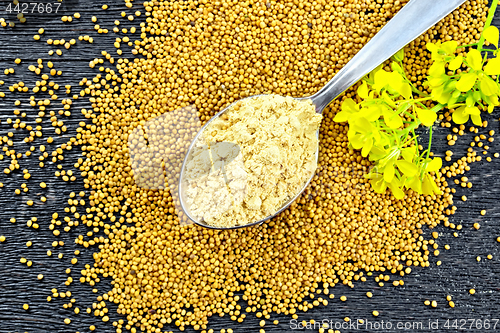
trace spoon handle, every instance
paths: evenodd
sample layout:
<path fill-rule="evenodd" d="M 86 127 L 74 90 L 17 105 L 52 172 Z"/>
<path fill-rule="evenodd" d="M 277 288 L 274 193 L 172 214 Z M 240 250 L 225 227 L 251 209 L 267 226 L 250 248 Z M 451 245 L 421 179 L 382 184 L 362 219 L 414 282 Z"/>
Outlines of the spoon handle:
<path fill-rule="evenodd" d="M 332 78 L 320 91 L 310 97 L 315 105 L 318 113 L 322 113 L 324 109 L 328 104 L 363 77 L 431 27 L 466 1 L 464 0 L 411 0 Z"/>

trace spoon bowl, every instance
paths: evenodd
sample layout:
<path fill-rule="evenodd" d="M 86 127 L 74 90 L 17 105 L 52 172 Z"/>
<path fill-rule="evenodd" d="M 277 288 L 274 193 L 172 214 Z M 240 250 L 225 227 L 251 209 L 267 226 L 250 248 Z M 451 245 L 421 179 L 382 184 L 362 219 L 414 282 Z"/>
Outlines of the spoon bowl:
<path fill-rule="evenodd" d="M 340 95 L 346 90 L 389 58 L 462 4 L 466 0 L 448 0 L 444 1 L 428 0 L 411 0 L 322 88 L 315 94 L 309 97 L 296 98 L 296 100 L 310 99 L 316 108 L 316 112 L 321 114 L 328 104 Z M 209 125 L 233 107 L 239 101 L 267 95 L 260 94 L 248 97 L 234 102 L 219 112 L 206 123 L 199 131 L 193 140 L 184 159 L 181 169 L 179 188 L 179 196 L 180 206 L 189 219 L 200 226 L 212 229 L 237 229 L 260 224 L 278 215 L 291 205 L 302 193 L 307 187 L 314 176 L 314 171 L 298 192 L 287 200 L 276 212 L 262 219 L 247 224 L 228 227 L 214 227 L 195 217 L 192 213 L 187 201 L 186 189 L 187 185 L 186 176 L 186 166 L 197 143 Z M 319 156 L 319 146 L 315 157 L 317 163 Z M 317 134 L 319 138 L 319 129 Z"/>
<path fill-rule="evenodd" d="M 229 110 L 237 103 L 244 100 L 265 96 L 268 96 L 265 94 L 260 94 L 243 98 L 232 103 L 212 117 L 199 131 L 193 139 L 183 162 L 180 175 L 179 192 L 179 199 L 181 208 L 188 218 L 196 224 L 206 228 L 222 230 L 227 229 L 237 229 L 261 224 L 266 221 L 278 215 L 291 205 L 302 193 L 307 187 L 313 178 L 315 173 L 312 173 L 310 177 L 306 180 L 298 193 L 292 197 L 286 200 L 286 202 L 274 213 L 264 218 L 247 224 L 228 227 L 218 227 L 212 226 L 197 218 L 191 211 L 188 202 L 186 192 L 187 183 L 186 176 L 186 166 L 192 152 L 196 144 L 206 129 L 212 122 L 220 117 Z M 315 158 L 318 163 L 319 150 L 316 150 Z M 296 98 L 296 100 L 303 100 L 308 98 Z M 319 136 L 319 129 L 316 134 Z"/>

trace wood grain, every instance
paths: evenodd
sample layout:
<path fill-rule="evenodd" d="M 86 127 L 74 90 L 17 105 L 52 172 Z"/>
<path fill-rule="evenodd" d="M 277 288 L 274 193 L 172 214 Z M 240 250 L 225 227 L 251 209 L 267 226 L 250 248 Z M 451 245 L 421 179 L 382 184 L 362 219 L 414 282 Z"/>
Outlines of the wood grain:
<path fill-rule="evenodd" d="M 299 320 L 329 320 L 340 323 L 347 317 L 352 319 L 366 318 L 370 321 L 408 322 L 419 321 L 427 327 L 429 320 L 440 320 L 440 329 L 431 332 L 451 332 L 442 326 L 447 319 L 500 319 L 500 250 L 496 239 L 500 234 L 500 158 L 490 163 L 483 161 L 475 164 L 467 175 L 474 185 L 472 189 L 457 188 L 456 199 L 457 213 L 449 219 L 454 223 L 464 225 L 457 238 L 453 237 L 452 230 L 439 225 L 440 245 L 448 244 L 452 247 L 448 252 L 442 248 L 439 257 L 431 257 L 431 267 L 424 269 L 416 268 L 411 275 L 404 277 L 405 285 L 401 287 L 386 286 L 380 287 L 374 282 L 358 283 L 354 289 L 343 286 L 334 287 L 335 298 L 326 306 L 299 315 Z M 93 293 L 91 287 L 79 283 L 80 270 L 87 264 L 93 265 L 92 248 L 86 249 L 75 245 L 74 240 L 87 227 L 81 227 L 57 237 L 66 245 L 51 247 L 55 238 L 49 229 L 52 212 L 62 212 L 69 193 L 84 190 L 81 177 L 69 184 L 54 176 L 58 164 L 49 163 L 42 169 L 38 167 L 38 152 L 30 157 L 20 159 L 21 169 L 27 168 L 33 176 L 28 183 L 29 192 L 16 196 L 13 191 L 25 182 L 20 172 L 1 177 L 4 187 L 0 189 L 0 234 L 6 236 L 6 242 L 0 244 L 0 332 L 89 332 L 89 325 L 96 325 L 99 332 L 114 332 L 111 322 L 120 318 L 112 308 L 110 322 L 104 323 L 85 311 L 99 295 Z M 99 71 L 88 67 L 89 60 L 100 56 L 100 50 L 114 50 L 113 43 L 117 34 L 98 35 L 94 30 L 90 17 L 96 15 L 101 26 L 112 30 L 115 21 L 122 10 L 129 13 L 142 9 L 141 3 L 134 3 L 134 8 L 126 9 L 121 1 L 108 2 L 111 8 L 104 12 L 100 7 L 107 1 L 87 1 L 79 0 L 72 10 L 83 15 L 71 23 L 63 23 L 59 20 L 39 17 L 13 29 L 0 27 L 0 79 L 6 81 L 0 92 L 14 82 L 25 81 L 31 88 L 37 77 L 26 69 L 39 58 L 52 61 L 57 69 L 63 70 L 63 75 L 54 80 L 61 85 L 70 84 L 76 89 L 82 77 L 92 77 Z M 56 139 L 49 152 L 72 136 L 78 123 L 84 119 L 77 109 L 91 107 L 84 99 L 76 101 L 72 116 L 63 119 L 69 131 L 63 136 L 56 135 L 48 122 L 42 123 L 45 137 L 39 138 L 32 144 L 39 146 L 51 135 Z M 258 332 L 260 319 L 250 314 L 242 325 L 220 317 L 210 319 L 210 329 L 233 328 L 234 332 Z M 14 101 L 21 98 L 26 101 L 26 94 L 17 93 L 0 99 L 0 135 L 4 136 L 13 129 L 5 123 L 7 118 L 14 118 Z M 86 33 L 96 39 L 92 45 L 80 41 L 60 56 L 49 56 L 48 51 L 55 48 L 44 42 L 47 38 L 77 39 Z M 62 305 L 69 302 L 69 298 L 46 301 L 53 287 L 63 292 L 70 289 L 82 313 L 75 315 L 72 309 L 64 309 Z M 273 315 L 271 320 L 278 319 L 281 323 L 276 326 L 267 321 L 266 332 L 290 332 L 290 317 Z M 445 138 L 451 131 L 441 128 L 435 132 L 435 150 L 441 157 L 448 148 Z M 79 148 L 65 153 L 62 169 L 78 171 L 72 166 L 81 155 Z M 27 151 L 30 146 L 21 141 L 28 131 L 17 129 L 14 142 L 19 152 Z M 473 136 L 467 135 L 458 140 L 452 151 L 464 152 Z M 26 110 L 28 123 L 33 124 L 38 111 L 23 103 L 22 110 Z M 486 119 L 491 123 L 488 129 L 498 130 L 498 110 Z M 46 31 L 41 42 L 34 42 L 33 36 L 42 25 Z M 37 217 L 40 227 L 37 231 L 25 225 L 33 217 Z M 109 290 L 109 279 L 99 284 L 99 293 Z M 425 299 L 438 301 L 437 309 L 423 305 Z M 81 251 L 77 265 L 70 265 L 76 249 Z M 3 76 L 3 68 L 15 67 L 16 74 Z M 444 298 L 452 294 L 456 307 L 451 309 Z M 34 262 L 30 268 L 19 262 L 22 256 Z M 490 145 L 490 152 L 500 152 L 498 140 Z M 342 328 L 342 332 L 375 332 L 361 328 L 357 330 Z M 72 276 L 75 281 L 69 288 L 64 285 L 67 276 Z M 495 330 L 470 330 L 477 332 L 500 332 L 500 322 Z M 8 157 L 0 162 L 0 171 L 8 166 Z M 30 198 L 37 203 L 28 210 L 25 203 Z M 48 184 L 47 189 L 41 189 L 37 184 L 43 181 Z M 20 58 L 24 61 L 18 66 L 13 63 L 14 58 Z M 364 294 L 370 290 L 375 296 L 369 300 Z M 482 227 L 477 231 L 471 226 L 477 221 Z M 39 199 L 42 194 L 49 200 L 43 205 Z M 347 302 L 339 301 L 341 294 L 349 297 Z M 379 311 L 380 315 L 377 319 L 371 315 L 373 310 Z M 7 1 L 0 1 L 0 18 L 4 5 Z M 25 242 L 33 240 L 33 246 L 27 249 Z M 30 305 L 29 311 L 23 311 L 24 302 Z M 64 318 L 71 318 L 71 325 L 64 324 Z M 465 203 L 458 199 L 466 194 L 468 199 Z M 468 293 L 470 288 L 476 288 L 475 296 Z M 485 217 L 478 214 L 483 208 L 487 211 Z M 407 330 L 406 332 L 426 332 L 430 330 Z M 44 280 L 37 280 L 37 274 L 44 274 Z M 131 23 L 137 26 L 144 16 Z M 54 254 L 48 258 L 46 251 L 51 250 Z M 435 264 L 438 259 L 444 263 L 439 267 Z M 64 272 L 69 266 L 72 272 L 68 275 Z M 492 260 L 485 259 L 488 254 L 494 255 Z M 12 217 L 16 217 L 17 223 L 9 222 Z M 58 95 L 66 96 L 63 88 Z M 500 27 L 500 19 L 496 19 L 495 24 Z M 482 260 L 477 263 L 476 256 L 481 256 Z M 64 255 L 61 260 L 57 256 L 60 252 Z M 176 327 L 167 327 L 177 333 Z"/>

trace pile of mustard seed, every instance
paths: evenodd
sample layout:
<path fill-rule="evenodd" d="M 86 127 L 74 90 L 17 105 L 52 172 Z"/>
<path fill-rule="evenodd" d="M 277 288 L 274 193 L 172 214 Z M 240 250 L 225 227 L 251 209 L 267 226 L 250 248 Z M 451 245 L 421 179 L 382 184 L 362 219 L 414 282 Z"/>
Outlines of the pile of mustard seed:
<path fill-rule="evenodd" d="M 337 100 L 325 111 L 320 133 L 319 169 L 308 189 L 289 209 L 262 226 L 227 232 L 219 232 L 194 226 L 180 227 L 176 204 L 168 191 L 143 189 L 134 184 L 126 145 L 128 133 L 147 120 L 189 105 L 195 106 L 202 122 L 233 101 L 253 94 L 270 93 L 288 96 L 309 96 L 322 87 L 407 1 L 387 3 L 348 1 L 292 3 L 261 2 L 250 7 L 240 1 L 186 1 L 182 3 L 144 2 L 147 19 L 141 26 L 141 40 L 134 42 L 134 54 L 144 56 L 133 60 L 117 59 L 118 74 L 106 80 L 106 84 L 122 79 L 120 92 L 113 92 L 94 87 L 91 91 L 94 110 L 86 110 L 96 125 L 95 131 L 87 130 L 82 134 L 89 146 L 81 170 L 95 170 L 88 184 L 92 188 L 91 203 L 97 216 L 108 217 L 112 223 L 107 230 L 108 237 L 95 255 L 95 265 L 82 272 L 87 281 L 97 274 L 113 277 L 114 287 L 102 297 L 117 304 L 118 312 L 126 316 L 127 323 L 117 323 L 118 329 L 140 329 L 152 333 L 172 323 L 182 329 L 189 325 L 206 332 L 209 316 L 226 315 L 238 322 L 243 321 L 247 312 L 257 312 L 257 316 L 269 319 L 272 312 L 292 315 L 320 304 L 327 304 L 333 287 L 340 283 L 353 286 L 356 281 L 365 281 L 368 273 L 375 272 L 405 275 L 411 271 L 410 266 L 428 266 L 433 240 L 427 240 L 422 236 L 424 224 L 432 228 L 441 223 L 449 223 L 446 215 L 454 212 L 452 194 L 443 175 L 435 175 L 443 196 L 423 196 L 409 191 L 405 199 L 397 200 L 389 193 L 375 194 L 364 177 L 371 163 L 348 148 L 347 127 L 332 121 L 342 100 Z M 477 39 L 487 13 L 485 1 L 475 1 L 466 3 L 408 46 L 406 53 L 405 69 L 416 84 L 420 86 L 429 63 L 424 44 L 437 38 L 467 44 Z M 179 148 L 172 142 L 153 149 L 174 151 Z M 98 151 L 106 167 L 102 170 L 95 157 Z M 178 128 L 190 128 L 180 118 Z M 351 89 L 344 97 L 354 97 Z M 239 300 L 245 301 L 246 307 L 238 305 Z M 319 291 L 322 295 L 309 299 Z M 185 17 L 174 21 L 171 17 Z"/>

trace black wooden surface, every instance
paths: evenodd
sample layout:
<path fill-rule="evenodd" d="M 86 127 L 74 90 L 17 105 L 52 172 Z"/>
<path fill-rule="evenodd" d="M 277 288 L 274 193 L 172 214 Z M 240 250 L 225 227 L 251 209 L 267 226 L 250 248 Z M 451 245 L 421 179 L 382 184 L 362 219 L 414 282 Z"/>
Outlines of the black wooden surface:
<path fill-rule="evenodd" d="M 452 223 L 464 225 L 457 238 L 452 235 L 453 231 L 442 226 L 438 227 L 441 254 L 437 258 L 432 256 L 430 268 L 414 268 L 412 274 L 404 278 L 405 286 L 394 287 L 387 284 L 382 288 L 370 278 L 367 283 L 357 283 L 354 289 L 339 285 L 333 289 L 335 296 L 328 306 L 316 308 L 306 313 L 299 313 L 299 320 L 326 320 L 341 324 L 346 316 L 354 321 L 361 317 L 371 322 L 392 322 L 393 329 L 341 329 L 342 332 L 455 332 L 451 325 L 455 319 L 475 319 L 473 327 L 470 320 L 462 331 L 500 332 L 500 322 L 493 330 L 494 319 L 500 319 L 500 244 L 495 239 L 500 236 L 500 158 L 490 163 L 484 161 L 474 164 L 467 176 L 474 185 L 472 189 L 457 188 L 455 202 L 459 211 L 449 219 Z M 121 318 L 110 310 L 111 321 L 104 323 L 85 311 L 99 294 L 109 290 L 109 281 L 104 281 L 98 286 L 99 292 L 95 295 L 90 286 L 79 284 L 80 270 L 87 264 L 93 264 L 92 253 L 96 250 L 75 245 L 74 238 L 87 230 L 82 226 L 55 238 L 49 228 L 52 212 L 63 212 L 69 193 L 84 190 L 82 179 L 78 176 L 76 181 L 67 183 L 54 176 L 58 163 L 47 162 L 43 170 L 38 167 L 39 149 L 32 156 L 20 158 L 21 169 L 8 176 L 3 174 L 0 178 L 4 185 L 0 190 L 0 234 L 8 239 L 0 245 L 0 332 L 89 332 L 89 325 L 96 325 L 98 332 L 114 332 L 112 322 Z M 30 17 L 27 23 L 13 28 L 0 28 L 0 79 L 5 81 L 0 91 L 7 91 L 7 86 L 23 80 L 31 89 L 38 77 L 26 69 L 38 59 L 49 60 L 64 74 L 54 80 L 61 86 L 68 84 L 73 86 L 72 94 L 79 92 L 78 82 L 84 77 L 93 77 L 99 71 L 88 67 L 89 61 L 99 56 L 102 50 L 108 50 L 117 58 L 113 45 L 117 34 L 98 35 L 93 29 L 94 23 L 89 19 L 94 15 L 98 17 L 100 26 L 112 30 L 114 19 L 121 19 L 120 12 L 132 13 L 143 8 L 141 3 L 135 3 L 133 8 L 127 10 L 121 1 L 76 1 L 60 15 L 81 14 L 81 18 L 65 24 L 56 16 L 42 16 Z M 60 117 L 69 129 L 64 135 L 56 135 L 46 118 L 42 124 L 45 135 L 29 145 L 21 141 L 29 133 L 25 130 L 14 130 L 5 122 L 7 118 L 17 119 L 13 112 L 16 108 L 27 113 L 26 122 L 34 126 L 38 110 L 28 105 L 29 94 L 9 93 L 6 98 L 0 98 L 0 136 L 13 131 L 16 151 L 24 153 L 32 145 L 46 144 L 50 153 L 59 145 L 74 135 L 77 123 L 85 119 L 78 110 L 91 107 L 85 99 L 75 101 L 71 117 Z M 259 332 L 259 319 L 251 313 L 241 325 L 226 318 L 211 318 L 209 329 L 231 328 L 236 332 Z M 70 290 L 81 312 L 78 316 L 70 309 L 64 309 L 62 305 L 69 302 L 69 298 L 46 301 L 53 287 L 61 291 Z M 291 332 L 290 317 L 272 315 L 265 328 L 266 332 Z M 69 40 L 74 38 L 78 43 L 69 50 L 62 48 L 63 56 L 48 56 L 48 50 L 58 48 L 45 43 L 48 38 Z M 434 151 L 441 157 L 448 148 L 445 138 L 452 131 L 439 127 L 434 136 Z M 72 164 L 81 156 L 79 148 L 65 153 L 62 169 L 76 171 Z M 397 322 L 423 322 L 423 329 L 396 330 Z M 472 137 L 470 134 L 460 138 L 453 148 L 454 152 L 464 152 Z M 498 110 L 487 118 L 490 124 L 487 130 L 481 129 L 482 134 L 492 129 L 499 133 Z M 13 191 L 25 182 L 29 185 L 29 192 L 16 196 Z M 34 42 L 33 36 L 40 27 L 44 28 L 43 42 Z M 500 150 L 499 137 L 495 135 L 496 141 L 492 143 L 489 156 Z M 40 229 L 28 228 L 26 224 L 33 217 L 37 217 Z M 490 320 L 490 329 L 478 329 L 477 320 Z M 78 40 L 78 35 L 94 36 L 94 44 Z M 23 180 L 21 171 L 26 167 L 32 175 L 29 181 Z M 426 299 L 438 301 L 437 309 L 423 304 Z M 16 74 L 5 76 L 2 69 L 14 67 Z M 449 308 L 446 295 L 452 295 L 456 308 Z M 21 256 L 33 262 L 33 267 L 28 267 L 20 262 Z M 6 157 L 0 163 L 0 170 L 7 168 L 10 158 Z M 70 275 L 75 281 L 69 288 L 63 284 Z M 55 239 L 64 241 L 65 246 L 51 247 Z M 54 137 L 55 143 L 47 146 L 45 139 L 49 136 Z M 439 329 L 429 329 L 428 322 L 439 323 Z M 8 1 L 0 1 L 0 18 L 5 7 Z M 49 186 L 42 190 L 37 184 L 44 180 Z M 78 264 L 71 266 L 70 259 L 78 256 Z M 31 198 L 36 204 L 29 208 L 25 202 Z M 21 66 L 14 64 L 14 58 L 22 58 Z M 348 297 L 347 303 L 339 301 L 341 294 Z M 16 99 L 23 101 L 20 107 L 13 106 Z M 364 295 L 370 290 L 374 296 L 370 300 Z M 136 26 L 143 20 L 143 16 L 131 23 Z M 111 7 L 104 12 L 101 8 L 107 2 Z M 48 197 L 46 204 L 39 201 L 42 195 Z M 482 224 L 479 230 L 472 228 L 475 222 Z M 381 312 L 379 317 L 372 316 L 373 309 Z M 458 199 L 462 195 L 469 197 L 465 203 Z M 24 244 L 30 240 L 34 243 L 29 249 Z M 28 311 L 23 310 L 23 303 L 31 305 Z M 485 217 L 478 214 L 483 208 L 487 211 Z M 69 326 L 62 321 L 66 318 L 72 319 Z M 450 244 L 451 250 L 444 250 L 443 244 Z M 44 280 L 37 280 L 37 274 L 44 274 Z M 468 294 L 471 287 L 476 289 L 475 295 Z M 270 322 L 275 319 L 281 322 L 276 326 Z M 66 96 L 62 86 L 58 95 Z M 77 256 L 73 254 L 76 248 L 82 252 Z M 48 258 L 46 251 L 51 250 L 54 254 Z M 485 259 L 488 254 L 494 255 L 492 260 Z M 73 269 L 69 275 L 64 272 L 68 268 Z M 174 325 L 167 330 L 178 331 Z M 435 265 L 438 260 L 443 261 L 441 266 Z M 131 57 L 130 53 L 124 52 L 124 57 Z M 12 217 L 16 218 L 16 223 L 9 222 Z M 483 259 L 479 262 L 475 261 L 477 256 Z M 63 252 L 63 259 L 56 257 Z M 450 327 L 444 327 L 448 319 Z M 495 21 L 500 26 L 500 18 Z"/>

